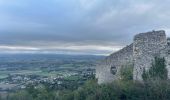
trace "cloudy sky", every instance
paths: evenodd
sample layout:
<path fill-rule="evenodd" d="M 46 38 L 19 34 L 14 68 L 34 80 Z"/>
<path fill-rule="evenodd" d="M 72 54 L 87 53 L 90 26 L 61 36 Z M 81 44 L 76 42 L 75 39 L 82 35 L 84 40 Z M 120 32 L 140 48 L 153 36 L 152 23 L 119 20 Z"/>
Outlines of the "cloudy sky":
<path fill-rule="evenodd" d="M 134 35 L 138 33 L 143 32 L 154 30 L 165 30 L 168 36 L 170 35 L 170 13 L 169 8 L 170 0 L 0 0 L 0 53 L 53 53 L 76 54 L 109 54 L 118 50 L 127 45 L 131 43 Z"/>

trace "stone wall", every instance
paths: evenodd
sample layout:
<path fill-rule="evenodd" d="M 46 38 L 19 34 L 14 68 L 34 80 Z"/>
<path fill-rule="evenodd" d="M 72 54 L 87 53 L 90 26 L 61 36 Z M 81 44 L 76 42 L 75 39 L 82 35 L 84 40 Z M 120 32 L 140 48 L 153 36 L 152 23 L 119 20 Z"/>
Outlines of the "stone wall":
<path fill-rule="evenodd" d="M 134 37 L 133 48 L 133 56 L 134 64 L 133 79 L 136 80 L 142 81 L 143 80 L 142 77 L 143 71 L 145 68 L 146 72 L 151 66 L 152 62 L 153 61 L 155 56 L 159 55 L 160 51 L 160 50 L 164 49 L 167 43 L 166 38 L 165 32 L 163 31 L 151 31 L 153 32 L 141 33 L 139 34 Z"/>
<path fill-rule="evenodd" d="M 120 72 L 119 74 L 121 66 L 127 63 L 132 63 L 133 61 L 133 44 L 132 44 L 130 45 L 129 45 L 119 51 L 114 53 L 109 56 L 98 65 L 96 69 L 96 78 L 98 78 L 98 83 L 106 83 L 111 82 L 116 79 L 119 78 L 120 74 Z"/>
<path fill-rule="evenodd" d="M 134 38 L 134 39 L 133 43 L 115 53 L 112 54 L 102 61 L 96 68 L 96 78 L 98 78 L 98 83 L 106 83 L 111 82 L 116 79 L 120 78 L 120 72 L 121 66 L 125 65 L 129 63 L 132 63 L 134 66 L 133 74 L 133 78 L 134 80 L 143 81 L 142 76 L 144 68 L 146 71 L 150 68 L 155 56 L 158 56 L 165 57 L 168 73 L 168 77 L 170 80 L 170 39 L 167 40 L 165 32 L 165 31 L 160 30 L 162 31 L 155 31 L 144 33 L 137 34 Z"/>
<path fill-rule="evenodd" d="M 168 38 L 167 44 L 164 49 L 163 48 L 160 52 L 160 57 L 164 57 L 165 59 L 166 66 L 168 73 L 168 79 L 170 79 L 170 38 Z"/>
<path fill-rule="evenodd" d="M 166 67 L 168 72 L 168 79 L 170 79 L 170 38 L 168 38 L 166 49 L 163 51 L 165 52 L 164 55 L 166 63 Z"/>

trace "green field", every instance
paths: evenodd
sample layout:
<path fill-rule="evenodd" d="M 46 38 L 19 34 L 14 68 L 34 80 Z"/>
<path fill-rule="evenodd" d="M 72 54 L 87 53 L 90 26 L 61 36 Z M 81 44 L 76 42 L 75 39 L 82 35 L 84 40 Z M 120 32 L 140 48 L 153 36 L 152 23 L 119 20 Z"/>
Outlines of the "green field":
<path fill-rule="evenodd" d="M 3 79 L 8 77 L 8 74 L 0 74 L 0 79 Z"/>

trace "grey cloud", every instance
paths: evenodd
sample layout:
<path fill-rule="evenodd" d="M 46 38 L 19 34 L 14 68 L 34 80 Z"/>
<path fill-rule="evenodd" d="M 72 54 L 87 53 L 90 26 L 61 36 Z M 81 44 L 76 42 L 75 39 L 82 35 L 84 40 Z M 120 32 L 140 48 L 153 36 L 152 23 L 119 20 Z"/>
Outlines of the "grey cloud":
<path fill-rule="evenodd" d="M 170 36 L 170 18 L 169 5 L 170 1 L 168 0 L 161 1 L 161 0 L 124 0 L 68 0 L 44 0 L 40 1 L 30 0 L 16 0 L 15 2 L 11 0 L 7 0 L 5 1 L 0 1 L 0 22 L 0 45 L 17 46 L 25 46 L 40 47 L 44 47 L 48 48 L 54 46 L 52 47 L 63 45 L 100 45 L 101 47 L 108 46 L 117 48 L 117 46 L 123 46 L 131 43 L 134 35 L 140 32 L 150 31 L 154 29 L 158 30 L 161 29 L 165 29 L 169 33 L 168 36 Z M 85 50 L 89 53 L 91 51 Z"/>

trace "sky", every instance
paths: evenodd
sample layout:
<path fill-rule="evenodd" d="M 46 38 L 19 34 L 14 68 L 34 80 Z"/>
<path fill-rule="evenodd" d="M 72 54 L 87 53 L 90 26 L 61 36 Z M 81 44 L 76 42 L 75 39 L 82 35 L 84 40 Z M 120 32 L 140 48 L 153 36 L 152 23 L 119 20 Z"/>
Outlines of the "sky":
<path fill-rule="evenodd" d="M 107 55 L 112 53 L 132 43 L 134 35 L 139 33 L 144 32 L 155 30 L 165 30 L 168 36 L 170 36 L 170 13 L 169 8 L 170 0 L 0 0 L 0 53 L 45 53 L 68 54 L 86 54 L 103 55 Z"/>

